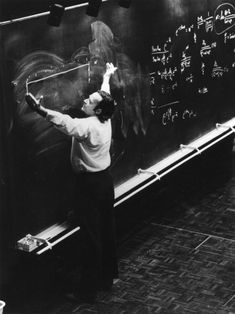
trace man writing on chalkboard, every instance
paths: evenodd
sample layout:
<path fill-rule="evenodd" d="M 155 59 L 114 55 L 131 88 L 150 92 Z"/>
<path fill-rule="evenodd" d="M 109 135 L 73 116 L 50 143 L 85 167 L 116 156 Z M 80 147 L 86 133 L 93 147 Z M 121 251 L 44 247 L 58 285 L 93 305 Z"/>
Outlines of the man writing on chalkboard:
<path fill-rule="evenodd" d="M 32 109 L 51 123 L 60 131 L 72 137 L 71 160 L 72 168 L 76 175 L 76 179 L 78 199 L 77 209 L 79 212 L 81 231 L 80 235 L 84 244 L 83 261 L 82 273 L 79 286 L 74 287 L 74 295 L 79 299 L 86 301 L 94 298 L 97 291 L 111 288 L 113 283 L 113 279 L 118 277 L 118 270 L 116 256 L 113 206 L 114 200 L 114 191 L 112 179 L 108 171 L 111 161 L 110 154 L 111 136 L 112 136 L 110 119 L 113 114 L 115 105 L 113 99 L 110 94 L 110 78 L 117 69 L 112 63 L 107 63 L 100 90 L 91 94 L 89 98 L 85 99 L 81 110 L 86 114 L 86 118 L 73 118 L 69 115 L 45 108 L 40 103 L 32 94 L 27 93 L 25 97 L 27 103 Z"/>

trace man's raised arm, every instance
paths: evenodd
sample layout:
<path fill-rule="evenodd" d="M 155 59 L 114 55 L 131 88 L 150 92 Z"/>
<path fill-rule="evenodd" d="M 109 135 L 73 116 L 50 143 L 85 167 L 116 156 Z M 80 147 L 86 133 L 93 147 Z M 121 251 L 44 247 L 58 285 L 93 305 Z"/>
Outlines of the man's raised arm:
<path fill-rule="evenodd" d="M 111 75 L 114 74 L 114 73 L 117 69 L 117 67 L 113 67 L 115 66 L 111 63 L 106 63 L 106 71 L 103 76 L 103 81 L 101 86 L 101 90 L 106 92 L 106 93 L 110 94 L 110 85 L 109 83 Z"/>

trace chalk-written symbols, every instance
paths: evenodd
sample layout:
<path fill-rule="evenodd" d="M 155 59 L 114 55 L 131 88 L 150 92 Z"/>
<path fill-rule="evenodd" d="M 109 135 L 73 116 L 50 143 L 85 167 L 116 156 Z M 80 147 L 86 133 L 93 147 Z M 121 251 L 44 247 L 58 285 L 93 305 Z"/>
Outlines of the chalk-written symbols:
<path fill-rule="evenodd" d="M 158 90 L 161 95 L 171 94 L 173 90 L 174 91 L 178 86 L 178 83 L 176 82 L 171 82 L 169 83 L 161 84 L 158 86 Z"/>
<path fill-rule="evenodd" d="M 219 66 L 217 62 L 215 60 L 214 65 L 212 71 L 211 77 L 212 76 L 213 78 L 217 77 L 218 78 L 223 76 L 225 72 L 228 72 L 228 68 L 227 67 L 223 67 Z"/>
<path fill-rule="evenodd" d="M 158 107 L 158 111 L 159 109 L 161 113 L 161 122 L 163 126 L 165 126 L 169 124 L 169 123 L 173 123 L 178 116 L 178 112 L 175 108 L 174 110 L 173 107 L 178 105 L 181 102 L 177 101 L 173 101 L 175 102 L 166 103 Z"/>
<path fill-rule="evenodd" d="M 156 48 L 152 45 L 152 54 L 157 54 L 155 55 L 160 54 L 165 54 L 169 52 L 169 50 L 167 50 L 167 43 L 165 43 L 163 48 L 160 48 L 160 47 L 158 44 Z"/>
<path fill-rule="evenodd" d="M 202 16 L 197 17 L 197 27 L 199 30 L 202 26 L 204 28 L 206 32 L 212 32 L 214 28 L 214 24 L 213 15 L 212 17 L 208 11 L 208 16 L 206 18 L 202 18 L 204 17 Z"/>
<path fill-rule="evenodd" d="M 151 47 L 152 53 L 151 51 L 152 57 L 152 61 L 155 62 L 160 62 L 164 65 L 169 62 L 172 57 L 172 53 L 169 51 L 172 40 L 170 36 L 164 43 L 161 49 L 160 45 L 157 45 L 156 48 L 153 44 Z"/>
<path fill-rule="evenodd" d="M 177 72 L 177 68 L 176 67 L 172 69 L 171 66 L 168 70 L 166 67 L 163 71 L 158 70 L 160 71 L 157 71 L 157 75 L 163 80 L 169 81 L 168 80 L 172 81 L 174 77 L 176 72 Z"/>
<path fill-rule="evenodd" d="M 166 126 L 166 125 L 170 123 L 174 123 L 174 122 L 178 117 L 179 116 L 178 111 L 174 110 L 170 107 L 162 114 L 162 125 Z"/>
<path fill-rule="evenodd" d="M 194 29 L 194 25 L 193 24 L 189 26 L 186 31 L 189 32 L 190 32 Z"/>
<path fill-rule="evenodd" d="M 201 74 L 204 75 L 205 73 L 205 64 L 203 61 L 201 64 Z"/>
<path fill-rule="evenodd" d="M 153 63 L 160 62 L 161 62 L 161 58 L 157 56 L 152 55 L 154 56 L 152 56 L 152 61 Z"/>
<path fill-rule="evenodd" d="M 164 65 L 169 62 L 169 58 L 168 56 L 167 58 L 165 53 L 163 54 L 160 55 L 162 56 L 157 56 L 153 55 L 152 58 L 152 62 L 155 63 L 159 62 L 163 64 Z"/>
<path fill-rule="evenodd" d="M 172 42 L 172 38 L 170 37 L 169 36 L 166 42 L 167 43 L 171 43 Z"/>
<path fill-rule="evenodd" d="M 204 87 L 198 89 L 198 93 L 201 94 L 207 94 L 208 93 L 208 89 L 205 85 Z"/>
<path fill-rule="evenodd" d="M 152 44 L 151 50 L 152 48 L 152 62 L 154 63 L 159 62 L 163 64 L 164 65 L 169 62 L 169 59 L 172 58 L 172 55 L 167 48 L 168 43 L 171 41 L 171 38 L 166 41 L 163 47 L 164 48 L 160 48 L 160 47 L 158 44 L 155 48 Z"/>
<path fill-rule="evenodd" d="M 151 72 L 150 74 L 149 72 L 150 78 L 150 85 L 155 85 L 155 75 L 156 73 L 155 72 Z"/>
<path fill-rule="evenodd" d="M 209 16 L 209 11 L 208 14 L 207 18 L 205 18 L 205 28 L 206 32 L 210 32 L 208 31 L 212 32 L 214 29 L 214 27 L 213 16 Z"/>
<path fill-rule="evenodd" d="M 217 44 L 216 42 L 210 43 L 212 44 L 207 44 L 205 40 L 202 41 L 202 46 L 200 50 L 200 54 L 202 58 L 203 57 L 207 55 L 210 55 L 213 48 L 216 48 Z"/>
<path fill-rule="evenodd" d="M 175 35 L 177 36 L 180 34 L 178 33 L 184 30 L 185 32 L 186 28 L 186 25 L 179 25 L 181 26 L 177 28 L 175 32 Z"/>
<path fill-rule="evenodd" d="M 164 66 L 166 63 L 166 55 L 165 53 L 162 55 L 161 62 Z"/>
<path fill-rule="evenodd" d="M 182 55 L 181 64 L 180 62 L 181 66 L 181 73 L 183 73 L 185 69 L 185 68 L 189 68 L 191 65 L 191 56 L 187 56 L 185 51 L 184 53 L 183 51 Z"/>
<path fill-rule="evenodd" d="M 222 3 L 222 4 L 218 6 L 214 13 L 214 17 L 215 33 L 219 35 L 225 32 L 229 29 L 233 27 L 235 24 L 235 6 L 229 3 Z"/>
<path fill-rule="evenodd" d="M 161 121 L 163 126 L 168 126 L 166 125 L 172 124 L 177 120 L 181 119 L 184 120 L 191 119 L 197 117 L 197 112 L 192 109 L 185 108 L 182 112 L 179 111 L 174 109 L 170 106 L 162 115 L 162 117 Z"/>
<path fill-rule="evenodd" d="M 202 16 L 198 16 L 197 19 L 197 28 L 200 29 L 200 27 L 204 25 L 204 18 Z"/>
<path fill-rule="evenodd" d="M 170 61 L 171 58 L 172 60 L 172 53 L 170 52 L 166 58 L 166 63 L 169 63 Z"/>
<path fill-rule="evenodd" d="M 181 26 L 177 28 L 175 32 L 176 37 L 179 36 L 180 31 L 181 32 L 189 33 L 193 31 L 194 27 L 193 23 L 192 25 L 188 26 L 188 27 L 185 25 L 179 25 Z"/>
<path fill-rule="evenodd" d="M 158 47 L 154 47 L 153 45 L 151 46 L 152 52 L 153 53 L 161 52 L 161 49 L 159 45 L 156 46 Z"/>
<path fill-rule="evenodd" d="M 192 118 L 197 117 L 197 114 L 194 110 L 190 109 L 185 109 L 182 114 L 182 118 L 183 120 L 190 119 Z"/>
<path fill-rule="evenodd" d="M 224 33 L 224 43 L 227 44 L 227 42 L 231 40 L 231 41 L 235 39 L 235 33 L 226 33 L 228 32 Z"/>
<path fill-rule="evenodd" d="M 174 90 L 178 87 L 178 83 L 176 81 L 173 85 L 172 83 L 171 89 Z"/>
<path fill-rule="evenodd" d="M 191 83 L 193 83 L 194 79 L 194 77 L 191 72 L 190 75 L 185 78 L 185 81 Z"/>
<path fill-rule="evenodd" d="M 174 91 L 178 86 L 178 83 L 176 82 L 172 82 L 172 83 L 165 86 L 164 89 L 164 93 L 161 94 L 171 94 L 173 90 Z"/>
<path fill-rule="evenodd" d="M 159 62 L 163 64 L 164 65 L 166 65 L 172 57 L 172 56 L 171 52 L 166 58 L 166 56 L 164 53 L 161 57 L 159 56 L 154 56 L 153 54 L 152 58 L 152 62 L 155 63 Z"/>
<path fill-rule="evenodd" d="M 152 115 L 155 115 L 155 111 L 156 107 L 157 107 L 155 98 L 152 97 L 150 103 L 150 110 Z"/>

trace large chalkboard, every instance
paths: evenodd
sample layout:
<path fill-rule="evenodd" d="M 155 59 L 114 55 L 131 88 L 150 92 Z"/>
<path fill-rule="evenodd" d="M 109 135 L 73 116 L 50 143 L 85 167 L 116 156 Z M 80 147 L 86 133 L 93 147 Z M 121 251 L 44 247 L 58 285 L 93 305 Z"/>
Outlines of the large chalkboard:
<path fill-rule="evenodd" d="M 7 72 L 6 77 L 11 83 L 10 93 L 14 102 L 6 104 L 12 108 L 13 116 L 10 130 L 15 159 L 15 173 L 16 211 L 27 215 L 29 223 L 24 225 L 26 230 L 32 220 L 35 229 L 54 221 L 56 216 L 72 207 L 71 196 L 73 178 L 69 163 L 69 155 L 71 139 L 63 135 L 26 106 L 24 99 L 26 89 L 38 97 L 44 95 L 44 106 L 63 112 L 75 113 L 81 106 L 83 98 L 100 87 L 106 62 L 112 62 L 119 68 L 111 80 L 111 91 L 117 103 L 117 108 L 113 121 L 112 165 L 111 170 L 116 188 L 135 175 L 139 168 L 147 168 L 179 149 L 181 143 L 187 144 L 214 128 L 217 122 L 223 122 L 233 117 L 235 113 L 234 103 L 235 93 L 235 1 L 207 0 L 162 0 L 134 1 L 129 9 L 119 7 L 116 0 L 102 3 L 98 17 L 94 18 L 85 15 L 86 6 L 81 6 L 65 11 L 61 25 L 57 28 L 47 25 L 47 14 L 12 23 L 2 23 L 1 32 Z"/>

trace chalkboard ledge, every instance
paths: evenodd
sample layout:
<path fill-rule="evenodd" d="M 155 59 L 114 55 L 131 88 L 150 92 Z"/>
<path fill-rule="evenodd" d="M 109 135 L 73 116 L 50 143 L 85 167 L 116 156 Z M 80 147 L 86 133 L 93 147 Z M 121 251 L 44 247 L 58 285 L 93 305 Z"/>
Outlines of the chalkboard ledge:
<path fill-rule="evenodd" d="M 227 137 L 235 133 L 235 118 L 231 118 L 233 119 L 221 124 L 216 122 L 215 128 L 211 131 L 207 133 L 199 138 L 187 144 L 183 143 L 180 146 L 178 150 L 152 166 L 147 169 L 136 169 L 136 175 L 130 179 L 116 187 L 115 188 L 115 207 L 122 203 L 158 180 L 172 171 L 217 143 L 223 140 Z"/>

